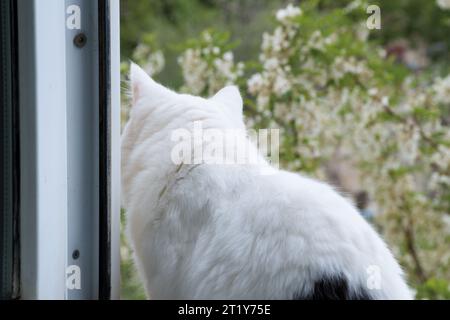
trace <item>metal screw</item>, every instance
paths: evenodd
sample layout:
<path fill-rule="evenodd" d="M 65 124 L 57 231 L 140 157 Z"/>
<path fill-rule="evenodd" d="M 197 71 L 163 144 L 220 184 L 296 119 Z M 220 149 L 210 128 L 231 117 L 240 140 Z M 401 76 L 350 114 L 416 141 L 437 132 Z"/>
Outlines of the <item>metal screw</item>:
<path fill-rule="evenodd" d="M 81 48 L 85 46 L 87 42 L 87 38 L 85 34 L 83 33 L 78 33 L 80 34 L 76 35 L 73 41 L 75 46 L 79 48 Z"/>
<path fill-rule="evenodd" d="M 73 259 L 76 260 L 80 257 L 80 253 L 78 249 L 77 249 L 73 251 L 72 256 Z"/>

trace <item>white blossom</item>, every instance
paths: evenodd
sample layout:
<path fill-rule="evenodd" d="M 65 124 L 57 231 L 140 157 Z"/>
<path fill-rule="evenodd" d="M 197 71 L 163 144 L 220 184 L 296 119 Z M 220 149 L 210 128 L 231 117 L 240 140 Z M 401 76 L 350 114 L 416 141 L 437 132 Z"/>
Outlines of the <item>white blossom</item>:
<path fill-rule="evenodd" d="M 278 10 L 276 14 L 276 18 L 279 22 L 283 23 L 287 23 L 291 19 L 301 15 L 302 14 L 302 10 L 298 7 L 296 7 L 291 4 L 289 4 L 286 8 Z"/>
<path fill-rule="evenodd" d="M 446 10 L 446 9 L 450 9 L 450 0 L 438 0 L 436 1 L 438 6 L 443 9 Z"/>
<path fill-rule="evenodd" d="M 149 55 L 147 64 L 144 67 L 145 71 L 151 76 L 160 73 L 163 69 L 165 65 L 165 59 L 163 54 L 161 51 L 157 51 Z"/>
<path fill-rule="evenodd" d="M 184 84 L 182 90 L 194 94 L 201 95 L 206 90 L 209 95 L 213 94 L 224 86 L 234 84 L 238 78 L 243 75 L 245 65 L 242 63 L 235 63 L 233 53 L 229 51 L 224 52 L 220 47 L 214 46 L 212 43 L 202 48 L 191 48 L 186 50 L 178 60 L 183 72 Z M 207 32 L 204 36 L 211 42 L 213 37 Z M 207 60 L 212 60 L 211 65 Z"/>
<path fill-rule="evenodd" d="M 438 103 L 449 104 L 450 106 L 450 76 L 445 77 L 447 78 L 442 79 L 438 79 L 434 85 L 434 89 L 436 94 L 435 97 L 435 101 Z"/>

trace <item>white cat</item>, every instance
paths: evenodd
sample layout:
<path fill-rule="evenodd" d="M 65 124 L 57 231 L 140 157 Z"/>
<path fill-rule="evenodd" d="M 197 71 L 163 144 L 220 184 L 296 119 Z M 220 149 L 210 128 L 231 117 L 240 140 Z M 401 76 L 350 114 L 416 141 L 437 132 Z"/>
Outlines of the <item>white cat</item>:
<path fill-rule="evenodd" d="M 242 99 L 236 87 L 226 87 L 215 96 L 209 99 L 176 93 L 156 83 L 136 65 L 132 65 L 130 78 L 133 94 L 133 106 L 122 139 L 122 179 L 123 203 L 127 213 L 127 233 L 134 252 L 136 264 L 148 295 L 151 299 L 411 299 L 411 293 L 403 278 L 402 271 L 383 241 L 350 203 L 326 184 L 289 172 L 277 170 L 275 174 L 262 175 L 258 167 L 269 165 L 214 165 L 206 164 L 177 166 L 170 158 L 174 143 L 171 139 L 171 131 L 180 128 L 192 129 L 193 121 L 202 121 L 205 128 L 244 128 L 242 112 Z"/>

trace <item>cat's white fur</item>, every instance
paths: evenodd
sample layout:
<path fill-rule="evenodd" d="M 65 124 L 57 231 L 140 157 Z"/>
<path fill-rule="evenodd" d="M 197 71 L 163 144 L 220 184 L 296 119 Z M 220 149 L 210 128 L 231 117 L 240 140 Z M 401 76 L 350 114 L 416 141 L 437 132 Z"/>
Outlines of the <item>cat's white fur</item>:
<path fill-rule="evenodd" d="M 243 128 L 242 100 L 236 87 L 227 87 L 210 99 L 176 93 L 156 83 L 139 66 L 131 65 L 131 84 L 133 92 L 133 105 L 122 138 L 122 179 L 123 203 L 127 213 L 127 232 L 135 257 L 137 268 L 149 297 L 155 299 L 288 299 L 310 296 L 315 282 L 325 277 L 343 276 L 347 279 L 349 289 L 356 293 L 362 290 L 375 299 L 411 299 L 411 293 L 403 278 L 402 270 L 382 240 L 357 211 L 352 204 L 326 184 L 292 173 L 280 170 L 271 175 L 262 175 L 256 165 L 193 165 L 177 166 L 170 160 L 170 152 L 174 142 L 170 140 L 171 130 L 179 128 L 191 128 L 194 121 L 203 121 L 204 127 L 219 128 Z"/>

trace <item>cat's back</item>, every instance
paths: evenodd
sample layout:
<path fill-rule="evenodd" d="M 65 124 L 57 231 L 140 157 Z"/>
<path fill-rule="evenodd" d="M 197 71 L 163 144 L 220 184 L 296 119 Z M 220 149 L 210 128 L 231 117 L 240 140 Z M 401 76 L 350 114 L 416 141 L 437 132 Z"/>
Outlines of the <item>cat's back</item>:
<path fill-rule="evenodd" d="M 202 261 L 208 268 L 208 275 L 199 273 L 198 283 L 204 283 L 205 291 L 209 282 L 216 283 L 208 277 L 217 277 L 238 279 L 242 277 L 242 283 L 251 283 L 256 290 L 246 294 L 258 294 L 260 298 L 280 298 L 305 297 L 315 282 L 328 277 L 344 278 L 349 289 L 358 292 L 365 290 L 371 270 L 379 271 L 384 288 L 370 293 L 372 298 L 409 298 L 409 291 L 403 281 L 400 268 L 382 240 L 348 200 L 341 196 L 328 185 L 293 173 L 278 171 L 273 174 L 263 175 L 258 169 L 241 166 L 206 166 L 193 170 L 173 196 L 199 214 L 197 222 L 205 223 L 204 228 L 197 229 L 198 235 L 192 248 L 192 255 L 196 261 Z M 270 291 L 268 281 L 273 283 L 292 282 L 283 292 Z M 238 280 L 225 292 L 244 298 L 249 297 L 240 292 Z M 225 281 L 223 285 L 231 286 Z M 217 297 L 223 297 L 219 292 Z"/>

